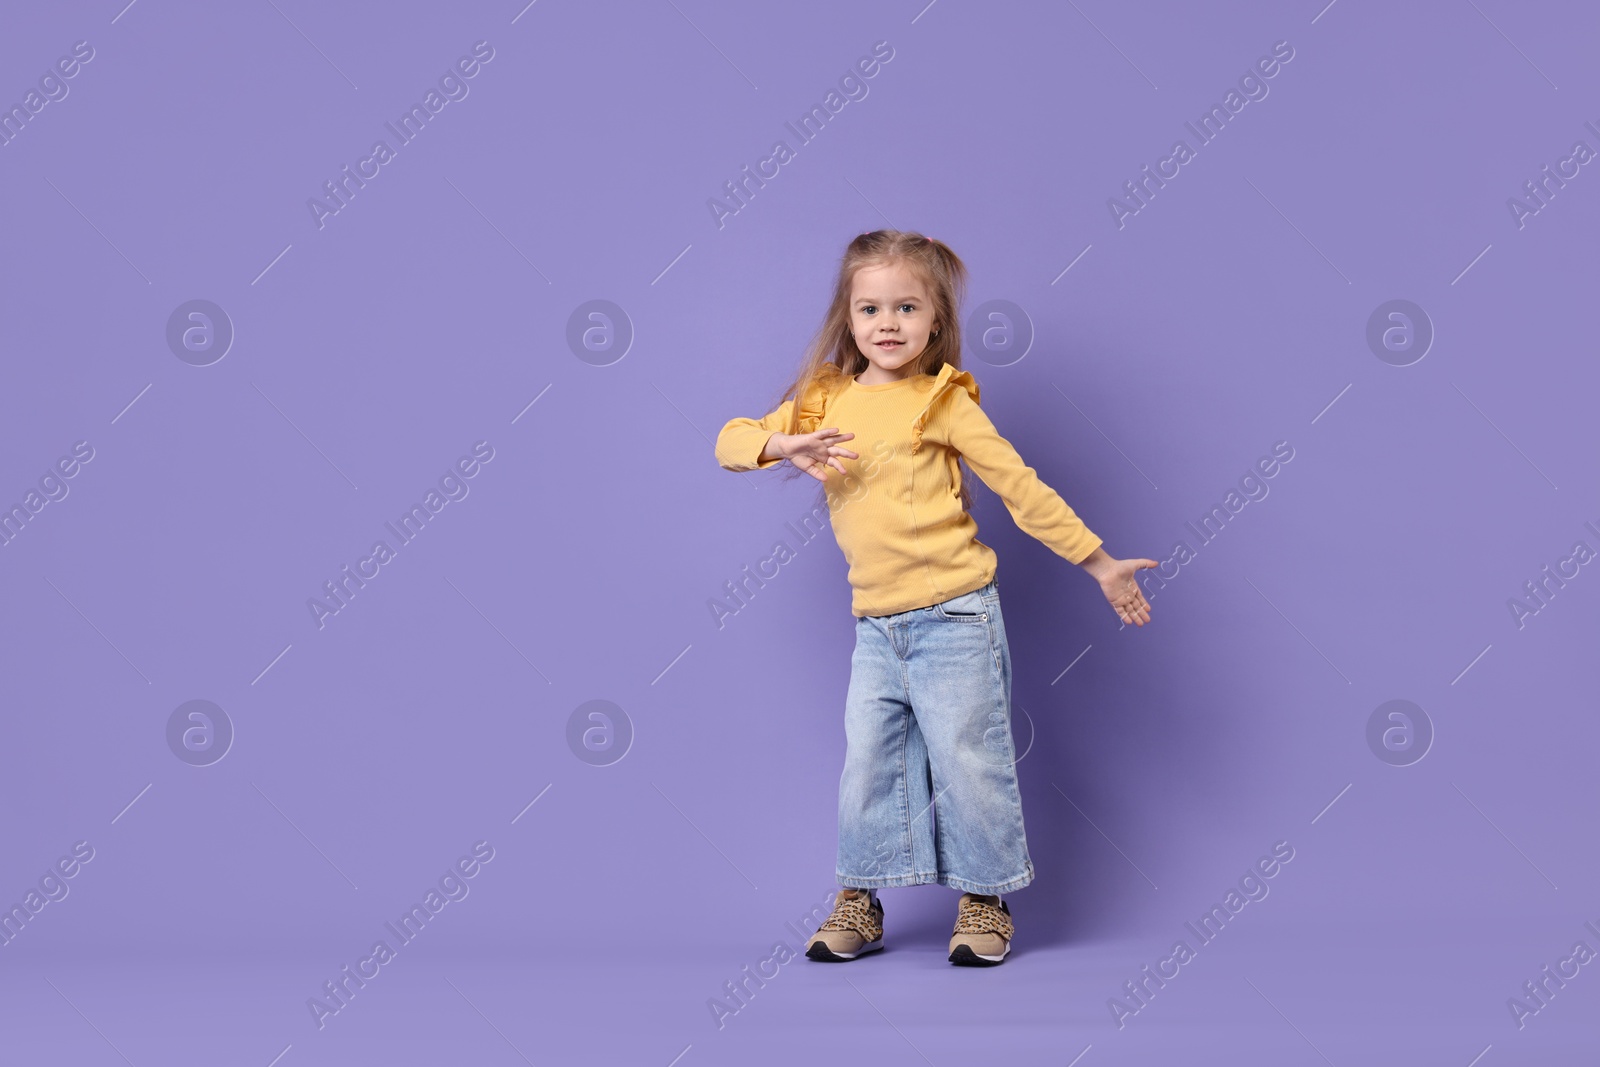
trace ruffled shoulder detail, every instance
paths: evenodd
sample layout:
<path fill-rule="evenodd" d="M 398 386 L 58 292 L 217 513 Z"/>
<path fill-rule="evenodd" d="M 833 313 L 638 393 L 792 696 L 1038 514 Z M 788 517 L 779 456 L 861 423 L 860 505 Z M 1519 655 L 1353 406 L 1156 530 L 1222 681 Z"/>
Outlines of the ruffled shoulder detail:
<path fill-rule="evenodd" d="M 827 399 L 843 380 L 843 373 L 836 364 L 825 362 L 798 401 L 797 434 L 808 434 L 822 428 Z"/>
<path fill-rule="evenodd" d="M 975 403 L 979 401 L 980 390 L 977 380 L 968 372 L 946 363 L 941 368 L 928 391 L 925 403 L 913 421 L 911 454 L 916 454 L 920 447 L 923 432 L 934 406 L 947 391 L 954 388 L 964 388 Z"/>

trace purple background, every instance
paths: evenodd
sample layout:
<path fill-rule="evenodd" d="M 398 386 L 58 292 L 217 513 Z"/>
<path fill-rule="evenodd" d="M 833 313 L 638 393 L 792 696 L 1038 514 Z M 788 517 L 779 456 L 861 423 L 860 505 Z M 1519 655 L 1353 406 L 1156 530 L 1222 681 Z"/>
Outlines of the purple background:
<path fill-rule="evenodd" d="M 916 1062 L 1562 1065 L 1594 1062 L 1600 964 L 1585 966 L 1520 1030 L 1506 1001 L 1600 926 L 1594 657 L 1600 579 L 1585 568 L 1519 628 L 1507 602 L 1600 525 L 1592 427 L 1597 191 L 1591 163 L 1520 229 L 1506 203 L 1600 124 L 1596 10 L 1580 3 L 1076 5 L 639 3 L 635 5 L 112 3 L 20 9 L 0 36 L 0 103 L 15 103 L 80 39 L 96 54 L 0 153 L 7 221 L 0 293 L 0 503 L 10 508 L 80 439 L 95 455 L 0 553 L 5 715 L 0 899 L 14 904 L 80 839 L 96 854 L 0 953 L 0 1025 L 9 1061 L 87 1064 L 601 1063 Z M 820 319 L 844 243 L 882 225 L 946 240 L 974 271 L 965 315 L 994 299 L 1021 307 L 1035 336 L 1020 362 L 967 343 L 990 417 L 1118 556 L 1166 558 L 1181 538 L 1197 553 L 1154 598 L 1151 625 L 1122 630 L 1092 581 L 1016 528 L 992 491 L 976 487 L 981 537 L 996 549 L 1014 661 L 1019 766 L 1036 883 L 1010 897 L 1019 935 L 1005 967 L 970 971 L 944 961 L 956 894 L 937 886 L 885 891 L 888 951 L 848 968 L 788 962 L 719 1027 L 708 1005 L 831 892 L 852 626 L 844 561 L 825 533 L 719 628 L 708 604 L 818 502 L 814 483 L 719 470 L 710 444 L 727 418 L 764 413 Z M 479 840 L 495 859 L 319 1031 L 306 1003 Z M 1254 101 L 1120 229 L 1106 204 L 1282 39 L 1295 51 Z M 306 604 L 480 440 L 495 458 L 320 630 Z M 321 229 L 306 204 L 481 39 L 495 56 Z M 1121 1029 L 1107 1005 L 1279 840 L 1296 856 Z M 194 698 L 220 705 L 237 734 L 221 762 L 190 767 L 167 746 L 168 717 Z M 1420 304 L 1437 335 L 1420 362 L 1390 366 L 1365 341 L 1369 316 L 1393 298 Z M 1419 704 L 1437 735 L 1421 762 L 1393 767 L 1367 745 L 1368 717 L 1394 698 Z M 193 299 L 215 301 L 237 332 L 223 359 L 193 367 L 166 344 L 168 318 Z M 594 767 L 568 747 L 568 719 L 596 698 L 619 705 L 635 733 L 624 760 Z M 1209 545 L 1186 530 L 1281 440 L 1295 456 Z M 630 348 L 582 360 L 568 342 L 568 318 L 590 299 L 614 301 L 636 333 Z M 894 54 L 809 145 L 786 130 L 881 40 Z M 796 157 L 720 228 L 706 202 L 782 137 Z"/>

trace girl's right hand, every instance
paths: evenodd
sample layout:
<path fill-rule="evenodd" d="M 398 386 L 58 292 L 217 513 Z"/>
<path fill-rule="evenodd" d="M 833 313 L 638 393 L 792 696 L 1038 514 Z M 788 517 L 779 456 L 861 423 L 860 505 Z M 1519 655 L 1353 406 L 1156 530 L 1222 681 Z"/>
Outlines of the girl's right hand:
<path fill-rule="evenodd" d="M 841 446 L 841 442 L 853 439 L 854 433 L 839 433 L 838 428 L 824 428 L 809 434 L 774 434 L 769 446 L 783 455 L 796 467 L 821 481 L 827 481 L 827 468 L 832 467 L 843 474 L 849 474 L 838 457 L 859 458 L 857 453 Z"/>

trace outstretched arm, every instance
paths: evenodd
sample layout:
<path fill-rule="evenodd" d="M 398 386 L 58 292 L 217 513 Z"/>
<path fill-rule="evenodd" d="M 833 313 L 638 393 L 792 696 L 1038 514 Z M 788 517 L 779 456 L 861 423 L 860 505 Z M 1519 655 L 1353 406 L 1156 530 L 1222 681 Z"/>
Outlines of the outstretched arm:
<path fill-rule="evenodd" d="M 1142 626 L 1150 617 L 1150 607 L 1132 576 L 1137 570 L 1157 566 L 1157 561 L 1148 559 L 1120 560 L 1103 551 L 1101 538 L 1090 530 L 1056 491 L 1039 479 L 1034 469 L 1026 465 L 1014 447 L 1000 435 L 984 410 L 964 391 L 953 391 L 944 428 L 948 443 L 958 451 L 983 482 L 1000 495 L 1018 526 L 1068 561 L 1081 566 L 1094 577 L 1121 620 Z"/>
<path fill-rule="evenodd" d="M 779 408 L 760 419 L 738 418 L 729 421 L 720 432 L 715 448 L 719 465 L 728 470 L 743 471 L 768 468 L 786 459 L 795 466 L 821 481 L 826 481 L 829 466 L 843 473 L 848 473 L 839 457 L 859 458 L 857 453 L 842 446 L 842 442 L 853 439 L 854 433 L 841 434 L 835 426 L 793 436 L 780 431 L 787 424 L 793 400 L 786 400 Z"/>
<path fill-rule="evenodd" d="M 745 417 L 730 419 L 720 431 L 715 446 L 716 459 L 723 469 L 739 472 L 768 468 L 782 461 L 784 455 L 774 444 L 773 437 L 782 437 L 781 431 L 788 426 L 793 404 L 793 399 L 783 402 L 777 409 L 758 420 Z"/>

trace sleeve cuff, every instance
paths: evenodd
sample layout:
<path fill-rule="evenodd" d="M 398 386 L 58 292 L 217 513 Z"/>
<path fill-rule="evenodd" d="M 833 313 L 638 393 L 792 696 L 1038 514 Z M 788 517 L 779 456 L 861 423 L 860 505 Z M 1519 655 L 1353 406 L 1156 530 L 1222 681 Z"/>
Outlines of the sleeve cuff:
<path fill-rule="evenodd" d="M 1097 535 L 1093 535 L 1091 531 L 1090 535 L 1092 542 L 1086 549 L 1080 552 L 1076 558 L 1069 557 L 1070 562 L 1076 564 L 1080 564 L 1091 555 L 1103 544 L 1103 540 Z"/>

